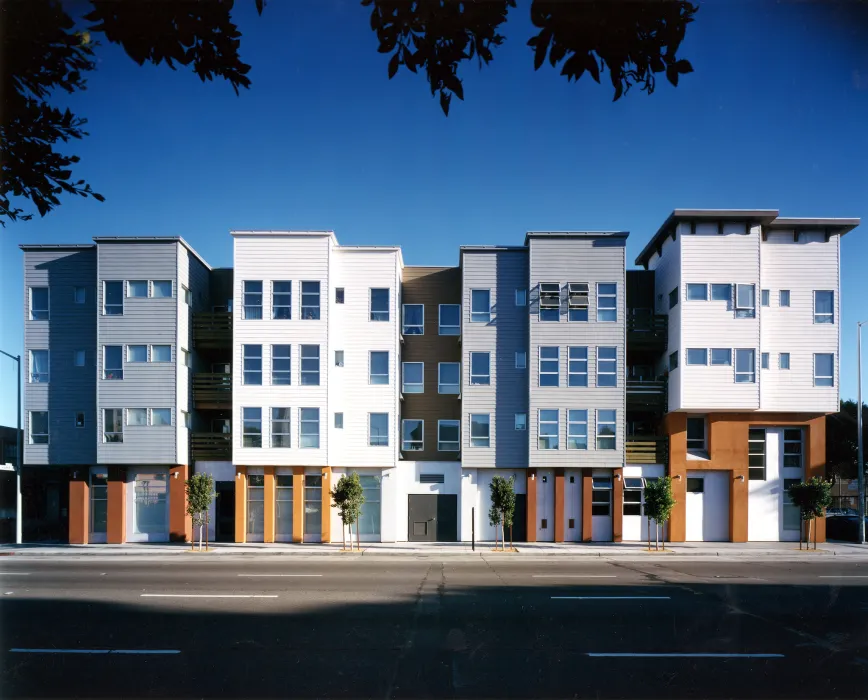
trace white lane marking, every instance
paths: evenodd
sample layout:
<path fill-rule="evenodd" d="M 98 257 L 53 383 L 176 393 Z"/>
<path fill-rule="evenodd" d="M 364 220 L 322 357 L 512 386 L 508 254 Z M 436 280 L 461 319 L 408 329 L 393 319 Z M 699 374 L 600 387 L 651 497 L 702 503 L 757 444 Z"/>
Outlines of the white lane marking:
<path fill-rule="evenodd" d="M 533 578 L 587 578 L 591 579 L 612 578 L 617 578 L 617 575 L 596 575 L 574 574 L 545 574 L 541 575 L 532 575 Z"/>
<path fill-rule="evenodd" d="M 36 653 L 59 654 L 98 654 L 103 655 L 107 654 L 142 655 L 152 655 L 157 654 L 161 655 L 174 654 L 179 654 L 181 650 L 148 650 L 126 649 L 62 649 L 12 648 L 8 651 L 12 653 Z"/>
<path fill-rule="evenodd" d="M 17 572 L 4 571 L 0 571 L 0 575 L 24 576 L 28 576 L 32 574 L 29 573 Z"/>
<path fill-rule="evenodd" d="M 587 656 L 592 657 L 629 658 L 784 658 L 785 654 L 768 653 L 676 653 L 587 653 Z"/>
<path fill-rule="evenodd" d="M 868 578 L 868 575 L 822 575 L 818 578 L 827 578 L 831 579 L 846 578 Z"/>
<path fill-rule="evenodd" d="M 551 600 L 670 600 L 670 596 L 551 596 Z"/>
<path fill-rule="evenodd" d="M 235 594 L 140 594 L 140 597 L 178 598 L 277 598 L 279 595 L 257 595 Z"/>
<path fill-rule="evenodd" d="M 238 574 L 239 577 L 322 577 L 322 574 Z"/>

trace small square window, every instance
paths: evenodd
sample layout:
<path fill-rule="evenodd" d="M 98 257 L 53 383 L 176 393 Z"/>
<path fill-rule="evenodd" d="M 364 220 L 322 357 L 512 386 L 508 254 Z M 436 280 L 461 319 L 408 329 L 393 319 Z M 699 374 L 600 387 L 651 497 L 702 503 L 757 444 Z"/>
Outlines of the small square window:
<path fill-rule="evenodd" d="M 151 362 L 159 363 L 164 362 L 171 362 L 172 360 L 171 345 L 153 345 L 151 348 Z"/>
<path fill-rule="evenodd" d="M 732 284 L 721 284 L 711 284 L 711 301 L 723 301 L 730 302 L 732 299 Z"/>
<path fill-rule="evenodd" d="M 730 348 L 711 348 L 711 366 L 731 366 L 732 362 L 732 352 Z"/>
<path fill-rule="evenodd" d="M 708 298 L 708 285 L 704 283 L 687 283 L 687 300 L 698 300 L 706 301 Z"/>
<path fill-rule="evenodd" d="M 127 296 L 131 298 L 147 298 L 148 294 L 148 280 L 131 280 L 127 282 Z"/>
<path fill-rule="evenodd" d="M 148 345 L 129 345 L 127 348 L 127 362 L 133 363 L 134 362 L 148 362 Z"/>
<path fill-rule="evenodd" d="M 707 349 L 703 348 L 689 348 L 687 351 L 687 365 L 708 365 Z"/>
<path fill-rule="evenodd" d="M 156 280 L 152 282 L 152 298 L 171 298 L 173 295 L 173 283 L 169 280 Z"/>
<path fill-rule="evenodd" d="M 189 306 L 192 305 L 192 295 L 190 290 L 186 286 L 182 286 L 183 296 L 183 300 L 185 304 Z"/>

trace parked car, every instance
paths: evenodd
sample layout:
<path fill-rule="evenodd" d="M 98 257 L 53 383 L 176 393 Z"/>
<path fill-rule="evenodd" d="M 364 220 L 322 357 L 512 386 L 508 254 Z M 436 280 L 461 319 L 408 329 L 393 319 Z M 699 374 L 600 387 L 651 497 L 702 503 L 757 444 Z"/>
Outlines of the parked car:
<path fill-rule="evenodd" d="M 855 542 L 858 541 L 858 524 L 859 520 L 858 515 L 854 516 L 850 515 L 840 515 L 826 519 L 826 535 L 827 539 Z M 866 517 L 866 530 L 868 530 L 868 517 Z"/>
<path fill-rule="evenodd" d="M 847 516 L 858 516 L 858 512 L 852 508 L 846 508 L 836 507 L 834 508 L 830 508 L 826 510 L 826 517 Z"/>

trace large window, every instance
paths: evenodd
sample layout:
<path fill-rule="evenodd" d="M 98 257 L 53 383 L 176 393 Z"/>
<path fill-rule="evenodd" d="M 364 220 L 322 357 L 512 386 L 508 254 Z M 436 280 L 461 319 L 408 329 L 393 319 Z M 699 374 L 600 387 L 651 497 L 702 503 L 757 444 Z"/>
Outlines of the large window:
<path fill-rule="evenodd" d="M 30 431 L 29 440 L 30 444 L 49 444 L 49 416 L 48 411 L 30 411 Z"/>
<path fill-rule="evenodd" d="M 559 421 L 559 410 L 555 409 L 539 409 L 538 441 L 538 449 L 543 450 L 556 450 L 559 446 L 559 437 L 558 433 Z"/>
<path fill-rule="evenodd" d="M 756 305 L 755 290 L 755 285 L 739 284 L 736 287 L 736 318 L 754 318 Z"/>
<path fill-rule="evenodd" d="M 756 353 L 754 349 L 735 349 L 736 356 L 735 379 L 736 383 L 755 383 L 755 365 Z"/>
<path fill-rule="evenodd" d="M 272 407 L 271 412 L 271 447 L 276 448 L 289 448 L 291 445 L 291 411 L 289 407 Z"/>
<path fill-rule="evenodd" d="M 147 280 L 131 280 L 127 282 L 127 297 L 132 298 L 147 298 L 148 294 L 149 284 Z"/>
<path fill-rule="evenodd" d="M 568 347 L 568 386 L 573 387 L 588 387 L 588 347 Z"/>
<path fill-rule="evenodd" d="M 592 516 L 607 516 L 611 515 L 612 487 L 612 478 L 607 476 L 592 476 Z"/>
<path fill-rule="evenodd" d="M 568 412 L 568 422 L 567 449 L 577 449 L 586 450 L 588 446 L 587 437 L 588 410 L 569 409 Z"/>
<path fill-rule="evenodd" d="M 300 375 L 301 385 L 319 386 L 320 382 L 320 345 L 300 345 Z"/>
<path fill-rule="evenodd" d="M 291 319 L 291 281 L 272 281 L 272 318 L 278 320 L 287 320 Z"/>
<path fill-rule="evenodd" d="M 687 348 L 687 365 L 708 365 L 708 352 L 706 348 Z"/>
<path fill-rule="evenodd" d="M 369 446 L 388 446 L 389 442 L 389 413 L 369 413 Z"/>
<path fill-rule="evenodd" d="M 597 387 L 613 387 L 617 386 L 617 349 L 614 347 L 597 347 Z"/>
<path fill-rule="evenodd" d="M 258 448 L 262 448 L 262 409 L 258 407 L 242 407 L 243 427 L 243 447 Z"/>
<path fill-rule="evenodd" d="M 43 350 L 30 350 L 30 383 L 49 383 L 49 350 L 41 349 Z"/>
<path fill-rule="evenodd" d="M 568 288 L 568 303 L 569 313 L 568 320 L 571 322 L 584 322 L 588 321 L 589 292 L 589 283 L 569 283 Z"/>
<path fill-rule="evenodd" d="M 49 289 L 46 287 L 30 287 L 30 320 L 49 320 Z"/>
<path fill-rule="evenodd" d="M 834 386 L 834 355 L 830 353 L 816 353 L 814 356 L 814 386 L 830 387 Z"/>
<path fill-rule="evenodd" d="M 453 452 L 458 452 L 460 448 L 460 420 L 438 420 L 438 451 Z"/>
<path fill-rule="evenodd" d="M 321 318 L 320 301 L 320 281 L 301 281 L 301 320 L 317 320 Z"/>
<path fill-rule="evenodd" d="M 424 304 L 403 304 L 402 334 L 407 335 L 424 335 Z"/>
<path fill-rule="evenodd" d="M 123 315 L 123 287 L 124 285 L 122 281 L 104 281 L 104 300 L 103 311 L 104 315 Z"/>
<path fill-rule="evenodd" d="M 559 348 L 556 346 L 540 346 L 539 351 L 539 387 L 555 387 L 559 386 Z"/>
<path fill-rule="evenodd" d="M 300 448 L 320 448 L 320 408 L 301 408 L 299 412 L 300 416 Z"/>
<path fill-rule="evenodd" d="M 814 291 L 814 323 L 826 323 L 830 324 L 834 323 L 834 291 Z"/>
<path fill-rule="evenodd" d="M 377 536 L 381 534 L 381 477 L 373 475 L 360 475 L 360 479 L 364 500 L 361 508 L 357 525 L 359 535 Z"/>
<path fill-rule="evenodd" d="M 460 335 L 460 305 L 456 304 L 441 304 L 439 307 L 439 335 Z"/>
<path fill-rule="evenodd" d="M 370 293 L 370 320 L 378 322 L 388 322 L 390 319 L 390 290 L 387 288 L 371 288 Z"/>
<path fill-rule="evenodd" d="M 765 429 L 749 428 L 748 454 L 749 480 L 766 480 L 765 442 L 766 434 Z"/>
<path fill-rule="evenodd" d="M 700 301 L 704 301 L 708 300 L 708 285 L 705 283 L 687 283 L 687 300 Z"/>
<path fill-rule="evenodd" d="M 272 384 L 282 386 L 287 385 L 291 385 L 291 345 L 272 345 Z"/>
<path fill-rule="evenodd" d="M 370 353 L 369 384 L 376 385 L 389 385 L 389 351 L 371 351 Z"/>
<path fill-rule="evenodd" d="M 732 362 L 732 352 L 730 348 L 711 348 L 711 366 L 731 366 Z"/>
<path fill-rule="evenodd" d="M 687 417 L 687 450 L 698 450 L 702 451 L 706 450 L 705 423 L 705 418 L 701 417 Z"/>
<path fill-rule="evenodd" d="M 104 346 L 103 351 L 103 378 L 107 380 L 123 380 L 123 346 Z"/>
<path fill-rule="evenodd" d="M 490 353 L 486 352 L 470 352 L 470 385 L 490 385 Z"/>
<path fill-rule="evenodd" d="M 711 301 L 721 301 L 732 302 L 732 285 L 727 283 L 719 283 L 715 284 L 711 284 Z"/>
<path fill-rule="evenodd" d="M 539 288 L 539 320 L 545 322 L 558 322 L 560 319 L 560 283 L 540 283 Z"/>
<path fill-rule="evenodd" d="M 617 284 L 611 283 L 599 283 L 597 286 L 597 321 L 608 322 L 612 322 L 617 321 Z"/>
<path fill-rule="evenodd" d="M 803 433 L 801 428 L 784 428 L 784 449 L 783 466 L 786 468 L 794 468 L 801 469 L 803 465 L 802 463 L 803 449 Z"/>
<path fill-rule="evenodd" d="M 243 313 L 244 319 L 257 320 L 262 319 L 263 287 L 262 281 L 243 281 Z"/>
<path fill-rule="evenodd" d="M 243 354 L 243 384 L 248 385 L 262 385 L 262 345 L 248 345 L 246 344 L 242 346 Z"/>
<path fill-rule="evenodd" d="M 438 368 L 438 393 L 443 394 L 460 394 L 460 363 L 439 363 Z"/>
<path fill-rule="evenodd" d="M 616 410 L 601 410 L 597 410 L 597 450 L 616 450 Z"/>
<path fill-rule="evenodd" d="M 471 291 L 471 307 L 470 322 L 490 323 L 491 318 L 490 290 L 475 289 Z"/>
<path fill-rule="evenodd" d="M 470 414 L 470 443 L 471 447 L 490 447 L 490 414 Z"/>
<path fill-rule="evenodd" d="M 416 419 L 404 419 L 402 422 L 402 451 L 419 451 L 424 449 L 424 421 Z"/>
<path fill-rule="evenodd" d="M 402 368 L 402 393 L 424 393 L 424 363 L 420 362 L 404 362 Z"/>
<path fill-rule="evenodd" d="M 107 408 L 103 410 L 103 442 L 108 443 L 118 443 L 123 442 L 123 409 L 119 408 Z"/>

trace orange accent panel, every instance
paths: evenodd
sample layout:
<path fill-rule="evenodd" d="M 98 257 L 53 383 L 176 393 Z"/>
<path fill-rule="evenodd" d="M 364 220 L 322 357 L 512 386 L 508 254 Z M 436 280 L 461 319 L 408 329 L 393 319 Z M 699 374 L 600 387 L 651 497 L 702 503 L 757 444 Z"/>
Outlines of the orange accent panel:
<path fill-rule="evenodd" d="M 187 505 L 186 483 L 190 475 L 189 465 L 179 465 L 171 468 L 169 478 L 170 540 L 177 542 L 190 542 L 193 538 L 192 518 L 186 513 Z"/>
<path fill-rule="evenodd" d="M 729 475 L 730 481 L 730 496 L 729 531 L 730 541 L 743 543 L 748 541 L 748 472 L 745 468 L 732 470 Z"/>
<path fill-rule="evenodd" d="M 263 541 L 270 543 L 275 542 L 276 522 L 275 518 L 276 508 L 276 497 L 275 466 L 264 466 L 264 534 Z"/>
<path fill-rule="evenodd" d="M 564 468 L 555 468 L 555 503 L 554 526 L 555 527 L 554 538 L 555 542 L 565 542 L 565 489 Z"/>
<path fill-rule="evenodd" d="M 806 441 L 807 462 L 806 467 L 806 477 L 818 476 L 825 477 L 826 454 L 826 420 L 823 415 L 808 422 Z M 818 543 L 826 542 L 826 523 L 825 518 L 819 518 L 813 523 L 816 530 L 816 539 Z"/>
<path fill-rule="evenodd" d="M 613 475 L 614 479 L 613 484 L 613 542 L 621 542 L 623 530 L 623 493 L 624 489 L 623 476 L 623 468 L 616 468 Z"/>
<path fill-rule="evenodd" d="M 326 465 L 322 470 L 321 513 L 321 542 L 326 543 L 331 541 L 331 493 L 330 495 L 332 468 Z"/>
<path fill-rule="evenodd" d="M 537 542 L 537 530 L 538 526 L 537 517 L 537 480 L 536 482 L 537 469 L 527 468 L 527 491 L 526 500 L 527 522 L 527 542 Z"/>
<path fill-rule="evenodd" d="M 89 537 L 89 485 L 87 480 L 89 473 L 88 469 L 83 469 L 78 472 L 78 478 L 74 478 L 70 481 L 69 488 L 69 544 L 87 544 Z"/>
<path fill-rule="evenodd" d="M 588 468 L 582 469 L 582 529 L 581 533 L 582 541 L 588 542 L 592 541 L 592 470 Z"/>
<path fill-rule="evenodd" d="M 126 542 L 126 474 L 125 469 L 118 467 L 108 467 L 107 499 L 107 529 L 106 542 L 113 544 L 120 544 Z"/>
<path fill-rule="evenodd" d="M 293 542 L 299 543 L 303 542 L 304 488 L 304 467 L 293 467 Z"/>
<path fill-rule="evenodd" d="M 247 534 L 247 466 L 236 466 L 235 495 L 235 541 L 238 543 L 245 543 Z"/>

